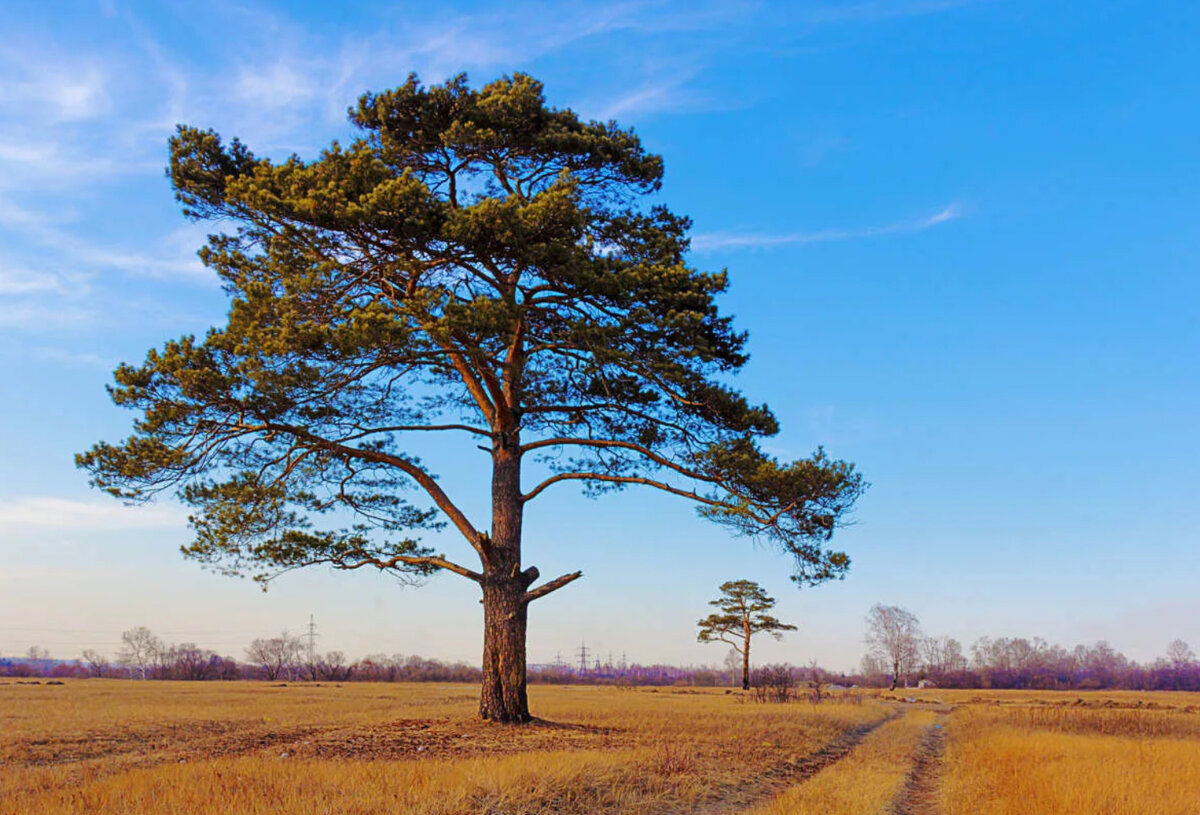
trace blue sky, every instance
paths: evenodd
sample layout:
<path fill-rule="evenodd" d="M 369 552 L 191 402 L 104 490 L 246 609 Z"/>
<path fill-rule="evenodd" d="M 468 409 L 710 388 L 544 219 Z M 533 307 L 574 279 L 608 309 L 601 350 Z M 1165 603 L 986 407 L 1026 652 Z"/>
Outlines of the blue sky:
<path fill-rule="evenodd" d="M 30 3 L 6 1 L 0 59 L 0 538 L 0 654 L 42 645 L 62 657 L 92 645 L 113 652 L 120 631 L 138 624 L 238 656 L 248 640 L 317 619 L 324 647 L 478 660 L 481 617 L 473 586 L 448 574 L 415 591 L 372 575 L 317 572 L 284 576 L 265 595 L 252 584 L 209 574 L 177 554 L 189 535 L 179 507 L 127 508 L 89 491 L 71 456 L 99 439 L 122 438 L 132 418 L 111 406 L 103 389 L 112 368 L 169 338 L 222 321 L 226 300 L 194 255 L 208 227 L 183 221 L 163 175 L 167 137 L 177 121 L 216 129 L 266 155 L 308 154 L 349 133 L 343 113 L 362 91 L 398 85 L 412 69 L 432 83 L 464 69 L 479 83 L 519 69 L 544 80 L 551 103 L 631 126 L 667 161 L 663 200 L 695 220 L 693 263 L 731 271 L 726 307 L 751 334 L 752 360 L 739 382 L 752 399 L 771 403 L 785 430 L 770 444 L 780 456 L 802 456 L 818 444 L 858 464 L 873 485 L 838 542 L 855 561 L 846 581 L 799 592 L 786 580 L 787 561 L 703 523 L 684 502 L 634 492 L 590 502 L 564 490 L 536 503 L 527 524 L 526 559 L 549 575 L 582 568 L 586 578 L 532 607 L 530 659 L 568 656 L 579 642 L 640 661 L 720 662 L 723 651 L 696 644 L 694 623 L 723 579 L 755 578 L 779 598 L 779 616 L 801 627 L 778 644 L 762 642 L 760 658 L 850 668 L 860 656 L 864 613 L 875 601 L 908 606 L 933 634 L 1039 636 L 1065 644 L 1106 639 L 1138 660 L 1156 657 L 1175 636 L 1200 644 L 1200 432 L 1197 428 L 1200 284 L 1194 269 L 1200 238 L 1199 8 L 1186 3 L 921 0 L 767 3 L 361 3 L 351 12 L 335 4 Z M 469 506 L 483 507 L 487 474 L 477 456 L 429 449 L 423 455 Z"/>

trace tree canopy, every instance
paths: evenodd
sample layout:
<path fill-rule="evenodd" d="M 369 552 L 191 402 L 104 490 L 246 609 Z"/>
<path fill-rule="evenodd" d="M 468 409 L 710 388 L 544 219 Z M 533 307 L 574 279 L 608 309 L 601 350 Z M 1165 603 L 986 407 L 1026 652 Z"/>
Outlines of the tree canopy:
<path fill-rule="evenodd" d="M 876 604 L 871 609 L 866 619 L 867 631 L 865 640 L 872 655 L 889 667 L 891 675 L 891 688 L 895 689 L 902 679 L 906 679 L 916 666 L 922 634 L 918 618 L 910 611 L 901 607 Z"/>

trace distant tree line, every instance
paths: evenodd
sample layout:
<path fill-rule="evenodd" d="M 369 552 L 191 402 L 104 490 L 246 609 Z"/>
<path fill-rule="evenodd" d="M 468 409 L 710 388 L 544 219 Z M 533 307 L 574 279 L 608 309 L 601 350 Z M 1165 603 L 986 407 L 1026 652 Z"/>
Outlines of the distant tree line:
<path fill-rule="evenodd" d="M 0 658 L 0 676 L 63 678 L 105 677 L 144 680 L 216 681 L 241 679 L 280 682 L 319 681 L 444 682 L 478 682 L 482 677 L 480 667 L 461 662 L 449 662 L 413 655 L 375 653 L 351 663 L 341 651 L 311 654 L 303 638 L 286 632 L 253 640 L 245 649 L 241 661 L 191 643 L 168 644 L 144 626 L 122 632 L 120 650 L 111 658 L 92 649 L 85 649 L 77 660 L 57 660 L 41 647 L 30 648 L 23 658 Z M 620 686 L 728 686 L 740 680 L 740 659 L 731 659 L 724 670 L 706 666 L 643 665 L 610 658 L 602 662 L 598 659 L 583 668 L 560 662 L 530 666 L 529 681 L 546 684 L 602 684 Z"/>
<path fill-rule="evenodd" d="M 914 686 L 923 681 L 945 688 L 1098 690 L 1107 689 L 1200 691 L 1200 661 L 1188 643 L 1175 639 L 1162 657 L 1143 665 L 1129 659 L 1104 642 L 1067 649 L 1038 638 L 981 638 L 966 649 L 953 637 L 924 635 L 911 612 L 890 629 L 900 635 L 890 638 L 871 630 L 870 619 L 880 616 L 873 611 L 868 623 L 868 648 L 859 672 L 851 674 L 823 671 L 814 662 L 803 668 L 785 664 L 763 666 L 751 673 L 752 688 L 791 688 L 820 695 L 822 687 L 865 687 Z M 216 681 L 223 680 L 305 681 L 480 682 L 479 666 L 401 654 L 372 654 L 351 663 L 342 652 L 310 653 L 302 639 L 288 633 L 253 640 L 239 661 L 191 643 L 167 644 L 143 626 L 122 633 L 122 646 L 113 659 L 88 648 L 78 659 L 57 660 L 41 647 L 30 648 L 23 657 L 0 658 L 0 677 L 111 677 L 156 680 Z M 600 661 L 582 667 L 561 662 L 529 666 L 530 683 L 649 686 L 738 687 L 741 683 L 742 658 L 732 650 L 724 668 Z"/>
<path fill-rule="evenodd" d="M 0 658 L 0 676 L 65 678 L 110 677 L 145 680 L 219 681 L 227 680 L 306 681 L 402 681 L 479 682 L 481 669 L 464 663 L 451 663 L 415 656 L 375 654 L 351 663 L 341 651 L 330 651 L 323 654 L 308 650 L 302 639 L 285 631 L 276 636 L 256 639 L 250 643 L 240 661 L 189 642 L 176 644 L 164 642 L 146 627 L 137 627 L 121 633 L 121 648 L 113 659 L 92 649 L 85 649 L 77 660 L 55 660 L 42 648 L 32 647 L 23 658 Z"/>
<path fill-rule="evenodd" d="M 1039 638 L 982 637 L 966 649 L 953 637 L 924 635 L 914 614 L 901 607 L 876 605 L 867 616 L 867 652 L 862 661 L 861 675 L 853 679 L 860 684 L 895 687 L 926 682 L 940 687 L 992 689 L 1065 689 L 1088 690 L 1108 689 L 1200 691 L 1200 663 L 1191 647 L 1180 638 L 1169 644 L 1165 655 L 1145 665 L 1131 660 L 1104 641 L 1068 649 Z"/>

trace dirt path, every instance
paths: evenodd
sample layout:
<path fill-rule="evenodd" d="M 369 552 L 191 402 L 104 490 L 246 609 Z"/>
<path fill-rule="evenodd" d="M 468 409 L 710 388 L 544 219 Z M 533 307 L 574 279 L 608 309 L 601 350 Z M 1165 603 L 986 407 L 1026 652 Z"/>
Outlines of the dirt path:
<path fill-rule="evenodd" d="M 890 811 L 890 815 L 939 815 L 938 788 L 941 777 L 944 751 L 946 716 L 942 714 L 923 736 L 915 760 L 904 787 Z"/>
<path fill-rule="evenodd" d="M 687 810 L 690 815 L 727 815 L 740 812 L 774 797 L 784 790 L 807 780 L 822 770 L 843 759 L 873 731 L 898 717 L 899 712 L 878 721 L 852 729 L 815 752 L 796 762 L 782 765 L 757 777 L 754 781 L 742 784 L 717 798 Z"/>

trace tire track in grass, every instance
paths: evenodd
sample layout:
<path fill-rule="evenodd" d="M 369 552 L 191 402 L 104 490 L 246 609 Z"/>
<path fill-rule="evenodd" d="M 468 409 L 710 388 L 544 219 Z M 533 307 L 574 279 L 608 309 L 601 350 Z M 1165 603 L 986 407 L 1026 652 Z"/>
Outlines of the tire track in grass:
<path fill-rule="evenodd" d="M 924 734 L 911 770 L 899 795 L 891 808 L 889 815 L 939 815 L 938 792 L 942 773 L 945 744 L 945 729 L 946 717 L 944 713 Z"/>
<path fill-rule="evenodd" d="M 755 781 L 744 784 L 717 799 L 712 799 L 686 811 L 691 815 L 725 815 L 742 812 L 746 809 L 771 799 L 783 790 L 807 781 L 818 773 L 847 757 L 869 735 L 882 726 L 899 718 L 902 714 L 895 712 L 881 719 L 852 728 L 819 749 L 797 761 L 780 765 L 760 775 Z"/>

